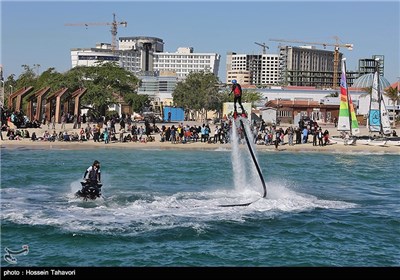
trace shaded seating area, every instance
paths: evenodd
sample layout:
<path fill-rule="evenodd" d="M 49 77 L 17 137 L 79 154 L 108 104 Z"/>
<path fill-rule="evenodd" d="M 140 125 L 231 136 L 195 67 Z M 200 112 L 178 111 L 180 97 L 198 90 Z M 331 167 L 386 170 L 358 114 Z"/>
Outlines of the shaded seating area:
<path fill-rule="evenodd" d="M 25 87 L 18 90 L 11 94 L 8 98 L 8 110 L 11 112 L 21 112 L 22 115 L 25 111 L 24 120 L 18 125 L 23 126 L 28 121 L 32 122 L 35 121 L 39 123 L 43 122 L 45 118 L 49 122 L 54 114 L 56 123 L 61 123 L 61 115 L 68 112 L 78 115 L 81 113 L 81 106 L 80 101 L 82 96 L 87 92 L 87 88 L 80 88 L 71 93 L 70 93 L 68 88 L 62 88 L 52 92 L 50 87 L 43 88 L 32 94 L 34 89 L 31 85 L 30 87 Z M 25 97 L 26 108 L 22 108 L 24 99 Z"/>

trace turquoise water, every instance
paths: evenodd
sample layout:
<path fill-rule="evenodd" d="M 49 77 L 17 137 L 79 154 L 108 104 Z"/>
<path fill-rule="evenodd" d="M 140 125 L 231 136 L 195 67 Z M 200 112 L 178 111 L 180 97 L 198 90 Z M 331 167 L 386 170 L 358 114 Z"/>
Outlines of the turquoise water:
<path fill-rule="evenodd" d="M 399 155 L 270 152 L 258 150 L 257 155 L 267 186 L 267 199 L 262 198 L 262 187 L 251 160 L 246 154 L 246 146 L 242 144 L 234 154 L 228 149 L 186 151 L 170 150 L 99 149 L 87 151 L 57 150 L 1 149 L 1 253 L 5 254 L 5 248 L 20 250 L 24 244 L 29 246 L 29 254 L 16 256 L 17 264 L 9 264 L 1 255 L 1 267 L 26 266 L 241 266 L 400 266 L 400 206 Z M 95 158 L 102 162 L 103 199 L 87 202 L 75 198 L 73 193 L 80 188 L 80 180 L 85 170 Z M 252 202 L 248 207 L 218 207 L 225 204 Z"/>

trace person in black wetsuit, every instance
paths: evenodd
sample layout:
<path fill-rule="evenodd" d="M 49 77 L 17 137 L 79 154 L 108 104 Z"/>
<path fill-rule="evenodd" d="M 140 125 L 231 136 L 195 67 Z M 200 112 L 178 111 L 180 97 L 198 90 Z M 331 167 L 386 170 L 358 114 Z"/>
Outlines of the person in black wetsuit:
<path fill-rule="evenodd" d="M 85 179 L 88 183 L 89 182 L 84 189 L 85 192 L 90 186 L 98 187 L 97 186 L 100 182 L 101 184 L 101 177 L 100 166 L 100 162 L 97 160 L 95 160 L 92 165 L 88 167 L 84 174 L 84 181 Z"/>

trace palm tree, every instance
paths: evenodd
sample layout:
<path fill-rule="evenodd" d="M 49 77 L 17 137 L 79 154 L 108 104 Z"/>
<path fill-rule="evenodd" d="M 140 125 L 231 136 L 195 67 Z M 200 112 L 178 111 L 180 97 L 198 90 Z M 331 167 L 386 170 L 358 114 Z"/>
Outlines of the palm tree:
<path fill-rule="evenodd" d="M 391 86 L 385 89 L 385 95 L 392 101 L 393 105 L 393 118 L 392 127 L 395 128 L 396 126 L 396 117 L 395 119 L 396 113 L 395 115 L 396 104 L 400 101 L 399 84 L 397 87 L 393 87 Z"/>

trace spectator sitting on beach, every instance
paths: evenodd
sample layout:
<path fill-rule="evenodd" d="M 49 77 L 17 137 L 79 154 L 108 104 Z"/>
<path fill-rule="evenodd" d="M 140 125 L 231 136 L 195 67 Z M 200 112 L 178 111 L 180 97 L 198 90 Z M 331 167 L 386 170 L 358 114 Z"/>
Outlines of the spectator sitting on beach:
<path fill-rule="evenodd" d="M 77 132 L 74 132 L 71 136 L 70 138 L 72 138 L 71 141 L 79 141 L 79 136 Z"/>
<path fill-rule="evenodd" d="M 259 133 L 257 136 L 255 141 L 257 145 L 264 145 L 265 143 L 264 139 L 263 141 L 264 137 L 263 139 L 262 133 Z"/>
<path fill-rule="evenodd" d="M 9 140 L 14 140 L 15 134 L 15 133 L 14 129 L 8 128 L 6 136 L 7 136 Z"/>
<path fill-rule="evenodd" d="M 44 141 L 48 141 L 50 136 L 50 132 L 49 134 L 48 130 L 46 130 L 43 135 L 43 139 Z"/>
<path fill-rule="evenodd" d="M 33 132 L 31 138 L 32 141 L 36 141 L 37 139 L 36 134 L 37 133 Z"/>
<path fill-rule="evenodd" d="M 7 133 L 7 136 L 9 140 L 14 140 L 15 134 L 14 135 L 14 130 L 10 129 L 9 129 Z"/>
<path fill-rule="evenodd" d="M 131 134 L 129 134 L 125 136 L 123 140 L 123 142 L 128 142 L 132 141 L 132 137 Z"/>
<path fill-rule="evenodd" d="M 116 137 L 116 133 L 115 132 L 111 132 L 111 136 L 109 136 L 111 142 L 114 143 L 118 141 L 118 139 Z"/>
<path fill-rule="evenodd" d="M 54 141 L 58 139 L 58 135 L 56 131 L 57 130 L 53 130 L 52 137 L 52 141 Z"/>
<path fill-rule="evenodd" d="M 329 139 L 329 131 L 326 129 L 323 134 L 324 140 L 324 146 L 328 145 L 326 144 L 330 142 Z"/>
<path fill-rule="evenodd" d="M 64 131 L 63 136 L 63 141 L 70 141 L 70 137 L 67 132 L 68 131 Z"/>
<path fill-rule="evenodd" d="M 18 128 L 15 132 L 15 137 L 19 136 L 19 138 L 22 138 L 22 134 L 20 130 Z"/>
<path fill-rule="evenodd" d="M 4 123 L 1 128 L 1 131 L 8 131 L 6 130 L 10 127 L 8 125 Z"/>

